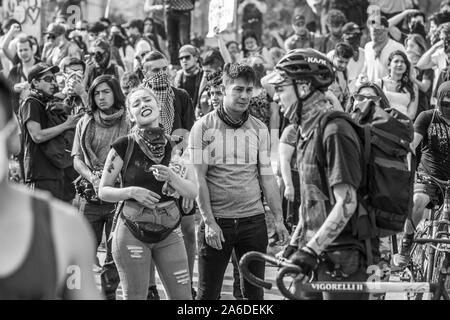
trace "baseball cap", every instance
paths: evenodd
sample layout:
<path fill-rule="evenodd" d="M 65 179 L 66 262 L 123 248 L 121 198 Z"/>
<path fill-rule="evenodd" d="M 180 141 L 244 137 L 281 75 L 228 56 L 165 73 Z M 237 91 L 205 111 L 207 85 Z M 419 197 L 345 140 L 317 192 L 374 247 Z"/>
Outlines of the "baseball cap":
<path fill-rule="evenodd" d="M 183 57 L 190 55 L 197 57 L 199 56 L 199 51 L 195 46 L 191 45 L 188 44 L 181 47 L 179 51 L 179 57 L 180 59 Z"/>
<path fill-rule="evenodd" d="M 265 82 L 271 85 L 279 85 L 283 83 L 288 81 L 289 79 L 285 74 L 279 71 L 274 71 L 263 78 Z"/>
<path fill-rule="evenodd" d="M 352 22 L 348 22 L 343 26 L 342 31 L 343 34 L 349 34 L 356 33 L 360 34 L 362 33 L 361 29 L 356 23 Z"/>
<path fill-rule="evenodd" d="M 45 33 L 43 34 L 51 34 L 57 36 L 59 36 L 65 34 L 66 30 L 65 27 L 59 24 L 51 23 L 48 27 Z"/>
<path fill-rule="evenodd" d="M 37 64 L 33 66 L 29 72 L 28 78 L 28 82 L 31 83 L 33 79 L 36 79 L 47 72 L 51 72 L 54 74 L 58 73 L 60 70 L 58 66 L 51 66 L 45 63 L 37 63 Z"/>

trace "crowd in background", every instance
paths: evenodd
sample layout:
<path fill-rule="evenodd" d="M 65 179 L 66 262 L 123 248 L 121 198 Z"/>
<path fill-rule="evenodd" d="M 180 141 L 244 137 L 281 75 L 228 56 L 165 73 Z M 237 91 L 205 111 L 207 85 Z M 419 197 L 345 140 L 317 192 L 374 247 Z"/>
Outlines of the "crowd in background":
<path fill-rule="evenodd" d="M 132 151 L 131 159 L 148 156 L 160 170 L 150 182 L 139 177 L 152 170 L 130 165 L 128 171 L 133 173 L 126 181 L 135 203 L 126 202 L 124 210 L 132 212 L 137 202 L 153 201 L 170 202 L 168 194 L 144 194 L 142 189 L 156 184 L 160 190 L 167 181 L 164 167 L 169 167 L 171 160 L 162 137 L 172 135 L 187 142 L 194 123 L 215 110 L 219 110 L 224 98 L 223 80 L 234 73 L 225 66 L 239 62 L 253 70 L 255 77 L 249 104 L 249 113 L 269 129 L 278 130 L 279 144 L 272 146 L 280 195 L 283 199 L 284 224 L 290 231 L 297 223 L 300 203 L 299 182 L 293 138 L 296 128 L 286 118 L 273 89 L 263 79 L 289 50 L 312 48 L 324 53 L 334 65 L 336 76 L 326 95 L 335 110 L 347 110 L 359 86 L 368 82 L 377 84 L 387 97 L 387 103 L 414 121 L 420 113 L 434 108 L 439 85 L 450 79 L 450 1 L 442 1 L 438 11 L 428 16 L 419 10 L 418 1 L 399 0 L 393 1 L 296 1 L 292 13 L 280 12 L 288 26 L 273 20 L 268 6 L 264 1 L 246 0 L 240 3 L 241 31 L 235 40 L 229 41 L 216 29 L 213 47 L 199 37 L 191 39 L 189 26 L 194 2 L 172 0 L 166 27 L 151 17 L 130 20 L 124 25 L 104 18 L 92 23 L 80 20 L 72 30 L 65 15 L 58 15 L 44 32 L 42 41 L 24 33 L 19 22 L 12 19 L 2 23 L 3 34 L 0 39 L 0 59 L 3 76 L 8 79 L 15 93 L 11 103 L 21 128 L 22 153 L 11 162 L 11 179 L 25 184 L 31 188 L 49 191 L 53 196 L 76 206 L 89 222 L 100 247 L 104 232 L 107 239 L 115 226 L 116 203 L 128 199 L 118 191 L 120 167 L 125 163 L 130 143 L 124 136 L 132 135 L 142 151 Z M 195 179 L 188 174 L 176 181 L 172 191 L 179 194 L 175 201 L 182 212 L 181 227 L 165 244 L 151 248 L 153 257 L 146 260 L 146 265 L 136 266 L 126 253 L 130 235 L 125 232 L 122 224 L 118 224 L 119 236 L 115 244 L 107 243 L 107 258 L 101 269 L 101 284 L 105 296 L 114 299 L 119 280 L 126 286 L 127 298 L 158 298 L 155 281 L 155 265 L 164 282 L 170 298 L 186 299 L 196 295 L 194 288 L 187 289 L 182 284 L 191 283 L 197 249 L 195 192 L 190 192 Z M 157 101 L 161 125 L 143 133 L 149 124 L 134 110 L 148 104 L 153 107 L 152 100 Z M 178 208 L 169 205 L 159 208 L 169 215 Z M 243 296 L 237 279 L 234 294 L 239 300 Z M 183 271 L 173 280 L 171 274 L 179 269 Z M 239 279 L 235 252 L 232 258 Z M 202 297 L 213 298 L 201 289 Z M 263 204 L 270 207 L 270 198 Z M 146 152 L 149 145 L 156 149 Z M 117 164 L 117 154 L 123 161 Z M 99 195 L 100 186 L 106 190 Z"/>

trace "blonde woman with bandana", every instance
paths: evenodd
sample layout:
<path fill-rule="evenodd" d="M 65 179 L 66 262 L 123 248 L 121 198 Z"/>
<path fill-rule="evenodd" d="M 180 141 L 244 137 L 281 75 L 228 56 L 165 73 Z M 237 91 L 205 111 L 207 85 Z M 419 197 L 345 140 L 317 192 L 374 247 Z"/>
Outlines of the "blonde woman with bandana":
<path fill-rule="evenodd" d="M 125 300 L 143 300 L 147 299 L 151 261 L 155 263 L 169 299 L 178 300 L 192 300 L 190 273 L 188 266 L 188 260 L 180 226 L 181 214 L 177 201 L 179 196 L 189 199 L 195 199 L 197 192 L 196 180 L 193 176 L 193 171 L 186 167 L 184 175 L 177 174 L 174 166 L 170 165 L 173 153 L 170 137 L 164 133 L 164 128 L 160 123 L 160 106 L 155 94 L 149 88 L 139 88 L 128 94 L 127 105 L 131 120 L 136 124 L 130 134 L 117 140 L 113 144 L 107 160 L 100 185 L 99 194 L 102 200 L 110 202 L 124 201 L 113 236 L 113 254 L 119 273 Z M 121 188 L 115 187 L 115 182 L 121 173 Z M 173 192 L 165 192 L 168 184 Z"/>

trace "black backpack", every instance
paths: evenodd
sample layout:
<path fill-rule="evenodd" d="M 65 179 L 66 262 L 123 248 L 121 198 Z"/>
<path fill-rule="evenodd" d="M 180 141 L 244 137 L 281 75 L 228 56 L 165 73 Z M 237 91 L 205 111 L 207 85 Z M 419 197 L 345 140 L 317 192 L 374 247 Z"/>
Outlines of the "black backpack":
<path fill-rule="evenodd" d="M 335 119 L 344 119 L 350 123 L 360 138 L 363 148 L 364 169 L 363 182 L 358 191 L 358 214 L 353 216 L 353 233 L 357 238 L 366 242 L 368 257 L 371 261 L 370 239 L 390 236 L 402 232 L 405 222 L 411 215 L 413 204 L 413 189 L 415 173 L 415 159 L 412 155 L 412 165 L 408 165 L 408 155 L 411 151 L 410 146 L 414 133 L 412 123 L 408 117 L 394 109 L 382 109 L 376 106 L 371 102 L 358 105 L 348 113 L 336 111 L 325 113 L 318 122 L 316 151 L 318 163 L 326 167 L 326 161 L 323 146 L 323 134 L 326 124 Z"/>

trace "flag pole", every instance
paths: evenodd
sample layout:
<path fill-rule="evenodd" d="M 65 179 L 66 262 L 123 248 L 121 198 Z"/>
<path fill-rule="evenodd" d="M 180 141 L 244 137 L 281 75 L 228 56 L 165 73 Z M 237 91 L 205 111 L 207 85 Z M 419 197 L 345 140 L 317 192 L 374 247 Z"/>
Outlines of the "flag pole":
<path fill-rule="evenodd" d="M 107 3 L 105 10 L 104 18 L 108 18 L 109 16 L 110 10 L 111 0 L 108 0 Z"/>

